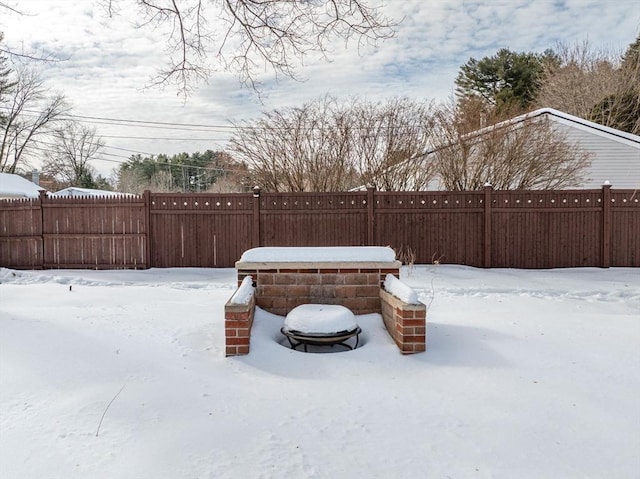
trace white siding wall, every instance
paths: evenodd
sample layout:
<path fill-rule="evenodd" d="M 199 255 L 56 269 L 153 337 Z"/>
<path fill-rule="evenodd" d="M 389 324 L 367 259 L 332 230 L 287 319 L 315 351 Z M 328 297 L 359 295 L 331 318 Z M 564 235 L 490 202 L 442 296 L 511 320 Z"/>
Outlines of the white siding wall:
<path fill-rule="evenodd" d="M 630 141 L 626 140 L 619 141 L 595 132 L 591 129 L 583 129 L 564 122 L 557 122 L 558 128 L 566 134 L 569 141 L 578 143 L 585 151 L 592 153 L 591 164 L 586 175 L 585 181 L 580 187 L 588 189 L 601 187 L 605 181 L 609 181 L 614 189 L 629 189 L 640 188 L 640 144 L 633 145 Z"/>

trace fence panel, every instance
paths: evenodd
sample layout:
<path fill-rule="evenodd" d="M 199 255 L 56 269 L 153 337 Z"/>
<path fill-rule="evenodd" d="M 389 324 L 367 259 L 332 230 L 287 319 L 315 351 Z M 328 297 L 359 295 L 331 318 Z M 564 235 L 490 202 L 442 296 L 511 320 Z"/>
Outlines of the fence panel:
<path fill-rule="evenodd" d="M 347 193 L 263 193 L 260 198 L 260 241 L 262 246 L 361 246 L 367 244 L 367 224 L 368 202 L 366 193 Z"/>
<path fill-rule="evenodd" d="M 41 269 L 43 264 L 42 212 L 40 199 L 30 199 L 28 200 L 0 200 L 0 266 L 22 269 Z"/>
<path fill-rule="evenodd" d="M 499 191 L 492 194 L 492 267 L 537 268 L 592 266 L 598 266 L 602 264 L 603 194 L 601 190 L 568 190 L 564 191 Z"/>
<path fill-rule="evenodd" d="M 640 191 L 636 190 L 613 190 L 611 193 L 611 234 L 610 238 L 611 244 L 611 257 L 610 266 L 631 266 L 636 267 L 640 266 Z"/>
<path fill-rule="evenodd" d="M 146 238 L 145 203 L 141 197 L 110 197 L 46 198 L 42 198 L 43 217 L 44 259 L 43 264 L 44 268 L 76 268 L 109 269 L 146 268 Z"/>
<path fill-rule="evenodd" d="M 151 222 L 150 238 L 151 264 L 156 267 L 232 267 L 244 251 L 252 247 L 253 207 L 253 199 L 251 194 L 229 194 L 225 195 L 203 194 L 151 194 L 150 208 Z"/>
<path fill-rule="evenodd" d="M 483 266 L 483 239 L 484 223 L 483 192 L 438 192 L 392 193 L 382 192 L 375 195 L 375 243 L 379 245 L 389 245 L 407 259 L 411 259 L 420 264 L 428 264 L 436 262 Z"/>

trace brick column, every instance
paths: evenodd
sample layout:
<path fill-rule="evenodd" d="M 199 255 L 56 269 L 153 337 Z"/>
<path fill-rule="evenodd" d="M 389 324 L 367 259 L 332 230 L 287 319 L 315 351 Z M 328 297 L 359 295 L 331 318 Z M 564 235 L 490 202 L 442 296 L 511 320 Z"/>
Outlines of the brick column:
<path fill-rule="evenodd" d="M 254 317 L 255 307 L 255 296 L 251 300 L 248 304 L 235 304 L 228 302 L 225 306 L 225 335 L 226 357 L 249 354 L 251 329 Z"/>
<path fill-rule="evenodd" d="M 385 327 L 400 350 L 402 354 L 410 354 L 426 351 L 426 306 L 423 304 L 408 304 L 395 297 L 381 288 L 380 293 L 382 314 Z"/>

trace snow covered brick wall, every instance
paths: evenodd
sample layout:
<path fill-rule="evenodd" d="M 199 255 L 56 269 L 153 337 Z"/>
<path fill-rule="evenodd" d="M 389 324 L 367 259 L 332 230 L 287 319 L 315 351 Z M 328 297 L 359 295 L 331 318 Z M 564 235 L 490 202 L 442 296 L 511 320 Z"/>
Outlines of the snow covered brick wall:
<path fill-rule="evenodd" d="M 304 304 L 331 304 L 345 306 L 355 314 L 379 313 L 381 308 L 379 292 L 387 274 L 399 274 L 401 263 L 395 260 L 395 254 L 392 249 L 385 247 L 355 247 L 311 248 L 256 248 L 245 253 L 236 265 L 239 283 L 247 276 L 253 276 L 256 288 L 256 305 L 274 314 L 284 316 L 297 306 Z"/>
<path fill-rule="evenodd" d="M 426 351 L 426 305 L 413 300 L 415 295 L 409 287 L 396 278 L 386 277 L 385 286 L 393 292 L 401 292 L 402 299 L 381 288 L 380 290 L 381 310 L 384 323 L 387 330 L 403 354 L 410 354 Z"/>
<path fill-rule="evenodd" d="M 225 336 L 226 356 L 234 356 L 248 354 L 250 347 L 250 342 L 251 328 L 253 323 L 255 308 L 255 291 L 252 285 L 252 279 L 248 275 L 242 282 L 239 287 L 231 298 L 225 305 Z"/>

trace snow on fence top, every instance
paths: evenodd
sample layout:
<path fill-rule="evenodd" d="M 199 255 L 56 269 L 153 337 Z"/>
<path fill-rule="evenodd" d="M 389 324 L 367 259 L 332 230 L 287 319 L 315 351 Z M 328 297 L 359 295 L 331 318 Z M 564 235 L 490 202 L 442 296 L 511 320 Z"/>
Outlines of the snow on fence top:
<path fill-rule="evenodd" d="M 241 284 L 235 293 L 229 301 L 229 304 L 244 305 L 249 304 L 254 293 L 253 280 L 251 276 L 246 276 L 243 280 Z"/>
<path fill-rule="evenodd" d="M 384 289 L 389 293 L 407 304 L 420 304 L 417 294 L 414 290 L 391 274 L 387 274 L 384 284 Z"/>
<path fill-rule="evenodd" d="M 395 252 L 390 247 L 260 247 L 245 251 L 240 259 L 240 262 L 254 263 L 271 262 L 291 262 L 295 263 L 306 262 L 395 262 Z"/>

